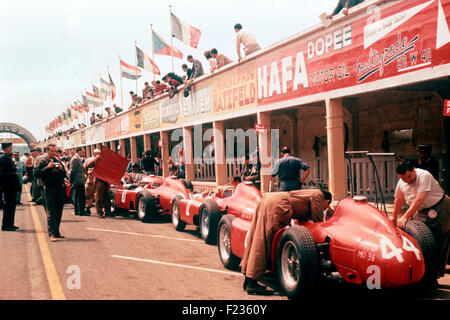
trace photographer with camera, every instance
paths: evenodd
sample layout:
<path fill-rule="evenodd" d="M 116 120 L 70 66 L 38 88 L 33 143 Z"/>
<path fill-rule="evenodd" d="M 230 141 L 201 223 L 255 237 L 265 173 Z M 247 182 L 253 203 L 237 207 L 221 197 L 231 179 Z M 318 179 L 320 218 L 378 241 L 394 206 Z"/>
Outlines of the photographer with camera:
<path fill-rule="evenodd" d="M 44 183 L 44 200 L 46 204 L 47 219 L 49 236 L 51 241 L 56 241 L 61 238 L 65 238 L 60 234 L 59 230 L 65 199 L 65 183 L 66 173 L 63 165 L 57 157 L 57 148 L 55 144 L 49 144 L 47 147 L 47 152 L 45 156 L 41 161 L 35 173 L 36 177 L 41 178 Z"/>

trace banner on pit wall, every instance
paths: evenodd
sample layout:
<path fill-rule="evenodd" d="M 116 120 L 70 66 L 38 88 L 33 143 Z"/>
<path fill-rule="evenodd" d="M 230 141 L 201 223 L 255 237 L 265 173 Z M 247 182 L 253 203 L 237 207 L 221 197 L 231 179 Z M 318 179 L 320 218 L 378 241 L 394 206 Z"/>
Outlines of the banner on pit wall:
<path fill-rule="evenodd" d="M 108 140 L 115 139 L 120 131 L 120 122 L 119 120 L 120 116 L 117 116 L 110 119 L 104 123 L 104 131 L 105 139 Z"/>
<path fill-rule="evenodd" d="M 257 84 L 256 65 L 255 61 L 250 61 L 250 62 L 232 69 L 216 76 L 211 79 L 212 83 L 212 96 L 213 110 L 214 114 L 228 113 L 251 107 L 254 107 L 258 105 L 257 96 Z"/>
<path fill-rule="evenodd" d="M 161 123 L 160 122 L 160 112 L 159 105 L 160 104 L 156 103 L 155 104 L 151 104 L 146 106 L 142 108 L 142 126 L 144 131 L 159 128 Z"/>
<path fill-rule="evenodd" d="M 119 120 L 119 127 L 118 125 L 119 132 L 118 130 L 119 136 L 129 134 L 130 130 L 129 119 L 129 113 L 126 113 L 119 117 L 118 122 Z"/>
<path fill-rule="evenodd" d="M 160 111 L 161 125 L 162 127 L 170 125 L 177 124 L 181 123 L 181 107 L 179 99 L 181 91 L 172 98 L 167 98 L 160 102 Z"/>
<path fill-rule="evenodd" d="M 181 106 L 183 121 L 195 120 L 210 116 L 212 112 L 212 105 L 211 84 L 201 84 L 202 86 L 195 87 L 195 90 L 192 90 L 189 96 L 187 97 L 180 95 L 179 99 Z"/>
<path fill-rule="evenodd" d="M 104 141 L 104 123 L 103 123 L 96 125 L 94 128 L 94 143 L 100 143 Z"/>
<path fill-rule="evenodd" d="M 424 74 L 433 72 L 435 66 L 450 64 L 450 33 L 448 23 L 450 19 L 450 0 L 410 0 L 408 1 L 388 2 L 379 6 L 373 6 L 349 19 L 334 22 L 319 33 L 313 33 L 290 44 L 261 56 L 256 59 L 257 87 L 259 105 L 271 104 L 311 95 L 324 93 L 339 89 L 361 87 L 370 83 L 398 76 L 394 84 L 409 83 L 416 78 L 411 73 L 420 71 Z"/>
<path fill-rule="evenodd" d="M 135 133 L 140 132 L 143 130 L 142 125 L 142 112 L 141 108 L 139 108 L 131 111 L 130 110 L 129 117 L 129 129 L 130 133 Z"/>

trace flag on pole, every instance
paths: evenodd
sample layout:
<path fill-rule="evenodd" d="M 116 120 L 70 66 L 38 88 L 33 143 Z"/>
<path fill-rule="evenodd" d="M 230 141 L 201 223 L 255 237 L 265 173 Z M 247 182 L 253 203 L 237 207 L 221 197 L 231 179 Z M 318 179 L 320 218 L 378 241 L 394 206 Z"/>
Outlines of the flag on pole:
<path fill-rule="evenodd" d="M 85 112 L 89 112 L 90 106 L 89 108 L 89 103 L 86 95 L 82 95 L 83 104 L 83 108 Z"/>
<path fill-rule="evenodd" d="M 200 40 L 201 32 L 200 30 L 182 21 L 176 16 L 171 12 L 171 28 L 172 36 L 181 41 L 190 47 L 197 48 L 199 40 Z"/>
<path fill-rule="evenodd" d="M 122 60 L 120 60 L 120 64 L 121 76 L 124 77 L 128 79 L 135 80 L 139 79 L 142 75 L 142 71 L 138 68 L 129 64 L 126 63 Z"/>
<path fill-rule="evenodd" d="M 92 93 L 88 92 L 86 92 L 86 104 L 90 107 L 91 107 L 95 108 L 103 105 L 103 101 L 102 101 L 96 96 Z"/>
<path fill-rule="evenodd" d="M 143 51 L 136 46 L 137 66 L 144 69 L 157 75 L 161 75 L 161 73 L 159 69 L 152 59 Z"/>
<path fill-rule="evenodd" d="M 100 94 L 100 92 L 98 87 L 94 85 L 92 85 L 93 93 L 95 96 L 95 97 L 99 98 L 100 96 L 99 92 Z"/>
<path fill-rule="evenodd" d="M 77 101 L 74 101 L 74 104 L 77 112 L 79 113 L 83 113 L 84 109 L 83 106 L 79 100 L 75 100 Z"/>
<path fill-rule="evenodd" d="M 183 55 L 181 51 L 174 47 L 172 47 L 165 42 L 157 33 L 152 30 L 153 49 L 155 54 L 172 56 L 181 59 L 183 58 Z"/>
<path fill-rule="evenodd" d="M 100 77 L 100 97 L 102 100 L 106 100 L 106 97 L 109 96 L 110 92 L 110 85 L 107 81 Z"/>
<path fill-rule="evenodd" d="M 108 73 L 110 85 L 111 99 L 111 100 L 115 100 L 114 99 L 116 95 L 116 88 L 110 74 Z"/>

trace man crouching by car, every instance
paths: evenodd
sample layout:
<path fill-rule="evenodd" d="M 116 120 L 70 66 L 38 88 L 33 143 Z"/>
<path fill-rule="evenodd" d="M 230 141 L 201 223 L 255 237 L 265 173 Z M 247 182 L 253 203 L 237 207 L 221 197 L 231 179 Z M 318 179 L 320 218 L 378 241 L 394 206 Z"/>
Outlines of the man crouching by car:
<path fill-rule="evenodd" d="M 329 192 L 317 189 L 308 189 L 286 192 L 266 193 L 258 204 L 255 214 L 253 218 L 246 242 L 245 252 L 241 264 L 242 272 L 245 276 L 243 287 L 248 294 L 265 295 L 269 295 L 274 292 L 270 290 L 258 283 L 258 279 L 264 275 L 268 267 L 273 238 L 277 231 L 288 225 L 292 219 L 306 220 L 311 219 L 316 222 L 323 221 L 323 213 L 329 206 L 333 197 Z"/>

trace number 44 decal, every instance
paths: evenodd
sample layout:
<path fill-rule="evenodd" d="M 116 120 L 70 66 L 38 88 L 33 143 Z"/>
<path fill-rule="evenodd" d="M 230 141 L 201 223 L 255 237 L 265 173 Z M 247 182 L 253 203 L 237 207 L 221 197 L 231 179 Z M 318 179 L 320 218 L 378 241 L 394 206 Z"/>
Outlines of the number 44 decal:
<path fill-rule="evenodd" d="M 382 254 L 382 258 L 389 260 L 394 257 L 401 263 L 404 261 L 402 254 L 403 250 L 413 252 L 418 260 L 421 261 L 421 257 L 420 252 L 414 245 L 411 241 L 406 238 L 407 237 L 402 236 L 403 242 L 403 248 L 396 248 L 392 242 L 385 236 L 382 235 L 380 241 L 381 250 Z"/>

